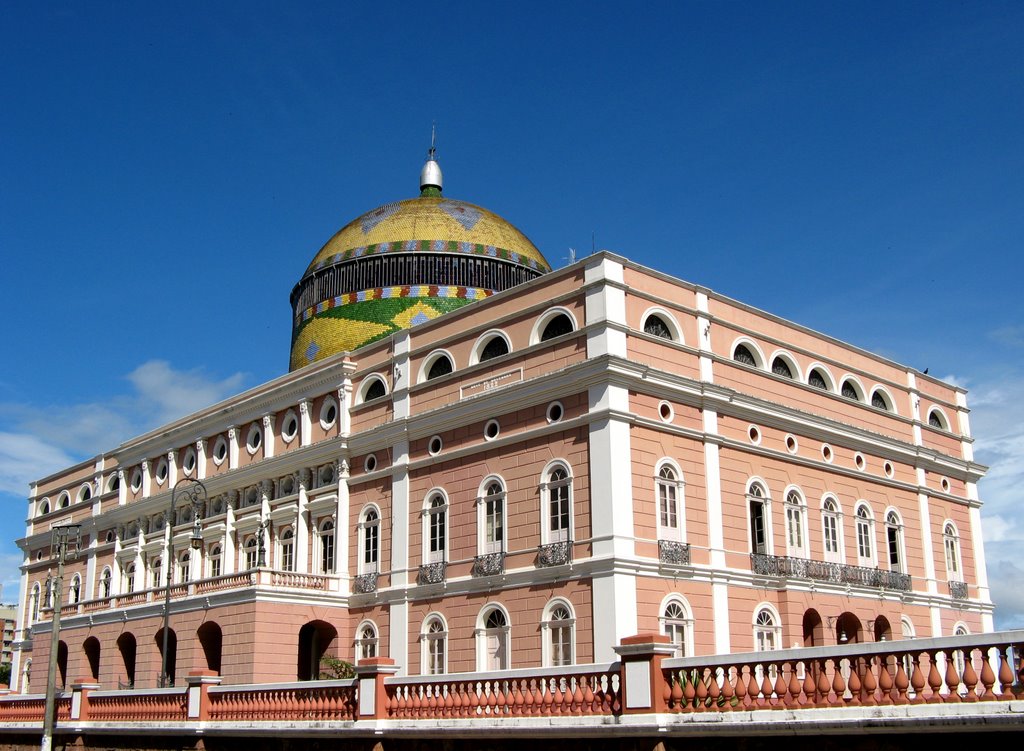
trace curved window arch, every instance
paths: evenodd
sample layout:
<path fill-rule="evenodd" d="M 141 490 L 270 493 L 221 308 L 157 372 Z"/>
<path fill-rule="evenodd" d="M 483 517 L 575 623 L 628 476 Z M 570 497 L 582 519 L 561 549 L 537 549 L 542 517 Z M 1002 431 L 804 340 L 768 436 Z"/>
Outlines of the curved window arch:
<path fill-rule="evenodd" d="M 319 528 L 320 544 L 320 572 L 326 574 L 332 574 L 335 570 L 335 525 L 333 519 L 327 519 L 321 523 Z"/>
<path fill-rule="evenodd" d="M 70 494 L 66 491 L 62 491 L 58 498 L 57 505 L 59 509 L 67 508 L 70 504 Z"/>
<path fill-rule="evenodd" d="M 874 408 L 889 412 L 896 412 L 894 405 L 894 401 L 891 395 L 883 388 L 879 386 L 872 391 L 870 403 Z"/>
<path fill-rule="evenodd" d="M 658 523 L 658 539 L 679 542 L 685 541 L 685 512 L 684 483 L 682 471 L 674 462 L 666 458 L 661 460 L 656 466 L 655 482 Z"/>
<path fill-rule="evenodd" d="M 828 369 L 819 363 L 815 363 L 809 367 L 808 374 L 808 384 L 813 387 L 823 390 L 831 392 L 835 390 L 835 381 Z"/>
<path fill-rule="evenodd" d="M 51 510 L 49 498 L 44 497 L 39 503 L 38 516 L 43 516 L 50 513 Z"/>
<path fill-rule="evenodd" d="M 290 572 L 295 570 L 295 535 L 292 527 L 287 527 L 280 532 L 279 537 L 279 548 L 278 567 L 280 570 Z"/>
<path fill-rule="evenodd" d="M 149 562 L 151 575 L 151 587 L 155 589 L 160 587 L 165 583 L 163 577 L 163 560 L 162 556 L 158 555 L 152 557 Z"/>
<path fill-rule="evenodd" d="M 481 363 L 510 353 L 512 349 L 508 336 L 502 331 L 495 329 L 486 332 L 478 338 L 472 350 L 470 361 L 470 365 Z"/>
<path fill-rule="evenodd" d="M 258 553 L 258 542 L 256 536 L 250 536 L 244 543 L 243 547 L 244 563 L 244 570 L 249 570 L 257 567 Z"/>
<path fill-rule="evenodd" d="M 120 490 L 120 476 L 118 472 L 114 472 L 108 476 L 105 486 L 107 492 L 112 492 Z"/>
<path fill-rule="evenodd" d="M 951 581 L 963 581 L 963 577 L 961 561 L 960 537 L 956 525 L 951 521 L 947 520 L 943 525 L 943 544 L 945 556 L 947 573 L 947 579 Z"/>
<path fill-rule="evenodd" d="M 208 559 L 209 577 L 214 578 L 221 576 L 222 572 L 222 548 L 220 544 L 215 544 L 210 549 Z"/>
<path fill-rule="evenodd" d="M 949 426 L 950 424 L 942 410 L 936 407 L 934 407 L 929 410 L 928 417 L 928 422 L 929 426 L 935 428 L 946 431 L 950 430 Z"/>
<path fill-rule="evenodd" d="M 375 623 L 371 620 L 365 620 L 359 624 L 356 630 L 355 655 L 356 661 L 378 657 L 378 652 L 379 632 Z"/>
<path fill-rule="evenodd" d="M 388 395 L 388 389 L 384 378 L 376 374 L 372 374 L 365 377 L 361 383 L 357 392 L 357 403 L 362 403 L 376 400 Z"/>
<path fill-rule="evenodd" d="M 576 331 L 578 327 L 575 317 L 571 311 L 566 308 L 560 306 L 548 309 L 538 317 L 533 327 L 530 338 L 531 345 L 550 340 Z"/>
<path fill-rule="evenodd" d="M 565 543 L 570 547 L 573 536 L 573 484 L 571 470 L 568 464 L 559 459 L 548 464 L 541 477 L 542 521 L 542 544 Z"/>
<path fill-rule="evenodd" d="M 768 604 L 762 604 L 755 611 L 753 624 L 754 632 L 754 646 L 756 651 L 768 651 L 780 649 L 782 644 L 782 635 L 781 620 L 775 608 Z"/>
<path fill-rule="evenodd" d="M 747 501 L 749 529 L 751 552 L 755 554 L 771 554 L 770 515 L 767 510 L 770 499 L 766 486 L 758 480 L 749 481 L 746 495 Z"/>
<path fill-rule="evenodd" d="M 571 603 L 563 598 L 556 598 L 548 602 L 544 610 L 541 623 L 542 641 L 542 659 L 545 667 L 555 667 L 575 664 L 575 616 Z"/>
<path fill-rule="evenodd" d="M 442 615 L 438 613 L 431 613 L 425 618 L 420 632 L 421 652 L 421 673 L 425 675 L 437 675 L 447 673 L 447 642 L 448 632 L 447 625 Z"/>
<path fill-rule="evenodd" d="M 906 565 L 904 539 L 904 528 L 902 520 L 897 510 L 891 508 L 886 511 L 885 520 L 887 553 L 889 569 L 901 573 L 906 573 Z"/>
<path fill-rule="evenodd" d="M 669 637 L 671 643 L 675 649 L 675 657 L 684 657 L 693 653 L 693 625 L 692 610 L 685 598 L 678 594 L 669 595 L 661 604 L 659 621 L 661 633 Z"/>
<path fill-rule="evenodd" d="M 37 622 L 40 618 L 41 603 L 42 593 L 42 589 L 40 584 L 37 582 L 32 586 L 30 610 L 30 622 Z"/>
<path fill-rule="evenodd" d="M 422 514 L 423 526 L 423 559 L 425 563 L 443 562 L 447 560 L 448 520 L 448 499 L 443 490 L 435 489 L 428 494 L 424 502 Z"/>
<path fill-rule="evenodd" d="M 683 342 L 682 330 L 675 318 L 670 312 L 660 307 L 648 308 L 642 316 L 641 329 L 647 334 L 679 343 Z"/>
<path fill-rule="evenodd" d="M 77 498 L 77 502 L 84 502 L 90 500 L 93 494 L 91 484 L 86 483 L 81 486 L 78 491 Z"/>
<path fill-rule="evenodd" d="M 123 566 L 123 577 L 124 579 L 122 588 L 125 593 L 129 594 L 134 593 L 136 581 L 136 565 L 134 562 L 130 562 Z"/>
<path fill-rule="evenodd" d="M 428 355 L 423 361 L 420 370 L 418 382 L 422 383 L 428 381 L 447 375 L 454 372 L 454 359 L 448 351 L 444 350 L 435 350 Z"/>
<path fill-rule="evenodd" d="M 477 505 L 478 548 L 480 555 L 486 555 L 505 552 L 506 504 L 506 489 L 503 480 L 497 476 L 489 476 L 484 480 L 478 492 Z"/>
<path fill-rule="evenodd" d="M 855 516 L 857 549 L 859 565 L 872 567 L 875 561 L 874 552 L 874 518 L 870 508 L 866 502 L 859 502 L 855 509 Z"/>
<path fill-rule="evenodd" d="M 358 574 L 365 574 L 377 573 L 379 569 L 380 555 L 380 524 L 381 516 L 378 507 L 370 504 L 361 511 L 358 524 L 359 528 Z"/>
<path fill-rule="evenodd" d="M 901 630 L 902 638 L 907 639 L 915 638 L 916 632 L 912 620 L 907 616 L 905 615 L 901 617 Z"/>
<path fill-rule="evenodd" d="M 836 563 L 843 563 L 842 518 L 841 508 L 837 499 L 832 495 L 826 495 L 822 501 L 821 508 L 824 556 L 826 561 Z"/>
<path fill-rule="evenodd" d="M 108 599 L 112 593 L 112 573 L 110 567 L 106 566 L 102 571 L 99 581 L 99 599 Z"/>
<path fill-rule="evenodd" d="M 499 604 L 492 603 L 485 606 L 478 615 L 476 632 L 477 656 L 477 671 L 498 671 L 510 669 L 511 661 L 509 652 L 510 642 L 510 622 L 508 612 Z"/>
<path fill-rule="evenodd" d="M 192 550 L 187 548 L 176 555 L 178 555 L 177 563 L 178 565 L 178 577 L 177 579 L 179 583 L 186 583 L 190 581 L 191 575 Z"/>
<path fill-rule="evenodd" d="M 799 367 L 794 358 L 788 352 L 776 352 L 773 356 L 771 362 L 771 370 L 776 375 L 793 380 L 802 380 Z"/>
<path fill-rule="evenodd" d="M 851 376 L 849 376 L 842 381 L 840 389 L 840 394 L 844 397 L 853 401 L 860 402 L 864 402 L 864 389 L 856 379 Z"/>
<path fill-rule="evenodd" d="M 81 576 L 76 573 L 72 578 L 69 590 L 69 604 L 77 604 L 81 598 L 81 589 L 82 583 Z"/>
<path fill-rule="evenodd" d="M 792 488 L 786 491 L 785 504 L 786 530 L 787 554 L 791 556 L 807 557 L 807 541 L 805 515 L 805 503 L 802 495 L 798 489 Z"/>
<path fill-rule="evenodd" d="M 752 367 L 760 367 L 763 361 L 763 357 L 756 345 L 749 341 L 743 341 L 734 345 L 732 359 L 736 362 Z"/>

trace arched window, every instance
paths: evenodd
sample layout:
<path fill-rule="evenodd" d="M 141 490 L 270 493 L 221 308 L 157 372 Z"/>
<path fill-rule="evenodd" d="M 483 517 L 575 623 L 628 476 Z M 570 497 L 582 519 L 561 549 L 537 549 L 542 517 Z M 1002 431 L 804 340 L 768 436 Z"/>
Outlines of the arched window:
<path fill-rule="evenodd" d="M 321 573 L 328 574 L 334 573 L 335 567 L 335 526 L 333 520 L 325 520 L 320 527 L 320 569 Z"/>
<path fill-rule="evenodd" d="M 213 578 L 221 576 L 222 570 L 222 547 L 218 544 L 216 544 L 211 547 L 208 558 L 209 562 L 209 576 Z"/>
<path fill-rule="evenodd" d="M 871 396 L 871 404 L 874 408 L 886 411 L 892 411 L 892 408 L 885 394 L 880 390 L 876 389 Z"/>
<path fill-rule="evenodd" d="M 777 616 L 766 606 L 757 611 L 754 622 L 754 642 L 756 651 L 769 651 L 781 648 L 781 627 Z"/>
<path fill-rule="evenodd" d="M 803 499 L 798 491 L 790 490 L 786 496 L 785 506 L 787 551 L 790 556 L 806 557 L 807 553 L 805 528 L 804 505 Z"/>
<path fill-rule="evenodd" d="M 673 339 L 671 331 L 668 325 L 662 317 L 656 314 L 649 314 L 644 323 L 644 332 L 650 335 L 671 340 Z"/>
<path fill-rule="evenodd" d="M 110 567 L 105 567 L 102 572 L 100 578 L 99 597 L 102 599 L 108 599 L 111 595 L 111 590 L 112 576 Z"/>
<path fill-rule="evenodd" d="M 442 618 L 438 615 L 430 615 L 424 622 L 421 632 L 421 670 L 424 675 L 439 675 L 447 672 L 447 628 Z"/>
<path fill-rule="evenodd" d="M 560 599 L 549 602 L 545 610 L 541 626 L 543 643 L 542 648 L 544 665 L 550 667 L 564 666 L 574 664 L 575 660 L 574 647 L 574 638 L 575 620 L 571 605 L 566 601 Z"/>
<path fill-rule="evenodd" d="M 101 647 L 100 642 L 94 635 L 86 639 L 83 644 L 83 653 L 85 654 L 87 663 L 89 667 L 89 676 L 94 681 L 98 680 L 99 676 Z"/>
<path fill-rule="evenodd" d="M 681 542 L 684 538 L 683 491 L 683 485 L 680 472 L 667 461 L 663 461 L 657 473 L 655 482 L 656 488 L 658 516 L 658 539 Z"/>
<path fill-rule="evenodd" d="M 150 560 L 151 580 L 151 588 L 157 588 L 161 587 L 163 582 L 162 573 L 163 562 L 161 556 L 155 556 Z"/>
<path fill-rule="evenodd" d="M 952 522 L 945 522 L 943 529 L 944 547 L 948 580 L 953 581 L 962 581 L 962 577 L 960 549 L 960 541 L 957 529 Z"/>
<path fill-rule="evenodd" d="M 476 632 L 477 646 L 477 669 L 481 671 L 495 671 L 506 670 L 510 668 L 509 644 L 509 627 L 507 614 L 499 606 L 493 605 L 485 608 L 480 615 Z"/>
<path fill-rule="evenodd" d="M 501 481 L 496 478 L 486 482 L 482 495 L 477 501 L 479 538 L 479 550 L 482 555 L 505 552 L 505 505 L 506 496 L 505 489 Z"/>
<path fill-rule="evenodd" d="M 769 547 L 767 501 L 767 494 L 763 486 L 758 483 L 752 483 L 747 492 L 748 509 L 750 530 L 751 552 L 757 554 L 769 554 Z"/>
<path fill-rule="evenodd" d="M 823 390 L 828 390 L 828 384 L 824 376 L 821 371 L 816 368 L 811 370 L 808 376 L 808 384 L 813 387 Z"/>
<path fill-rule="evenodd" d="M 503 334 L 495 332 L 484 336 L 478 342 L 475 349 L 477 353 L 476 362 L 484 362 L 488 360 L 508 354 L 511 350 L 508 341 Z"/>
<path fill-rule="evenodd" d="M 33 585 L 31 597 L 31 614 L 30 619 L 33 623 L 40 619 L 41 600 L 41 587 L 38 582 Z"/>
<path fill-rule="evenodd" d="M 860 396 L 857 389 L 851 380 L 845 380 L 842 384 L 840 393 L 844 397 L 856 401 L 860 401 Z"/>
<path fill-rule="evenodd" d="M 942 430 L 948 430 L 947 424 L 942 413 L 936 409 L 932 409 L 928 415 L 928 422 L 929 426 Z"/>
<path fill-rule="evenodd" d="M 890 510 L 886 515 L 885 519 L 888 560 L 890 570 L 898 572 L 905 573 L 903 529 L 902 521 L 895 510 Z"/>
<path fill-rule="evenodd" d="M 822 520 L 824 553 L 826 561 L 838 563 L 842 563 L 841 523 L 838 504 L 834 498 L 828 496 L 822 503 Z"/>
<path fill-rule="evenodd" d="M 294 530 L 290 527 L 283 530 L 280 535 L 280 550 L 279 567 L 282 571 L 286 571 L 290 572 L 295 570 L 295 547 Z"/>
<path fill-rule="evenodd" d="M 252 536 L 247 539 L 244 544 L 244 567 L 246 571 L 257 567 L 258 553 L 258 542 L 256 537 Z"/>
<path fill-rule="evenodd" d="M 357 628 L 356 651 L 356 660 L 375 658 L 378 654 L 378 636 L 376 627 L 371 621 L 365 621 Z"/>
<path fill-rule="evenodd" d="M 42 516 L 50 513 L 50 503 L 48 498 L 43 498 L 39 505 L 38 515 Z"/>
<path fill-rule="evenodd" d="M 675 649 L 675 657 L 685 657 L 691 648 L 692 640 L 692 629 L 693 621 L 689 614 L 689 608 L 679 597 L 673 597 L 666 602 L 663 608 L 660 620 L 661 629 L 662 633 L 669 637 L 671 643 Z"/>
<path fill-rule="evenodd" d="M 363 395 L 363 402 L 370 401 L 386 396 L 387 390 L 385 383 L 380 377 L 374 376 L 370 376 L 367 380 L 367 384 L 364 388 Z"/>
<path fill-rule="evenodd" d="M 542 486 L 542 494 L 544 505 L 542 516 L 544 523 L 542 529 L 542 543 L 570 542 L 572 535 L 572 479 L 566 466 L 557 462 L 547 470 Z"/>
<path fill-rule="evenodd" d="M 447 560 L 447 514 L 448 507 L 447 500 L 441 492 L 434 492 L 428 496 L 423 512 L 424 538 L 425 547 L 424 552 L 424 559 L 426 563 L 442 562 Z"/>
<path fill-rule="evenodd" d="M 361 532 L 359 538 L 359 574 L 372 574 L 378 572 L 380 549 L 380 515 L 376 508 L 371 506 L 366 508 L 362 511 L 359 524 Z"/>
<path fill-rule="evenodd" d="M 80 602 L 81 596 L 81 586 L 82 584 L 80 575 L 76 574 L 72 578 L 69 590 L 69 604 L 76 604 Z"/>
<path fill-rule="evenodd" d="M 91 485 L 87 484 L 83 484 L 80 488 L 78 492 L 77 498 L 78 502 L 84 502 L 90 500 L 92 497 L 92 490 Z"/>
<path fill-rule="evenodd" d="M 566 313 L 558 313 L 547 322 L 541 334 L 540 341 L 546 341 L 570 333 L 574 330 L 573 322 Z"/>
<path fill-rule="evenodd" d="M 135 589 L 136 569 L 136 565 L 134 562 L 130 562 L 123 567 L 123 575 L 124 579 L 123 586 L 123 591 L 128 594 L 133 593 Z"/>
<path fill-rule="evenodd" d="M 787 378 L 793 379 L 793 372 L 786 360 L 778 356 L 774 358 L 772 365 L 772 372 L 776 375 Z"/>
<path fill-rule="evenodd" d="M 451 358 L 446 354 L 442 353 L 434 358 L 427 371 L 426 380 L 432 380 L 443 376 L 452 373 L 454 369 Z"/>
<path fill-rule="evenodd" d="M 186 583 L 190 581 L 191 575 L 191 565 L 192 553 L 191 549 L 187 549 L 178 554 L 178 581 L 181 583 Z"/>
<path fill-rule="evenodd" d="M 757 368 L 757 361 L 750 349 L 745 344 L 738 344 L 733 353 L 733 360 L 742 364 Z"/>
<path fill-rule="evenodd" d="M 859 564 L 863 566 L 871 566 L 874 562 L 873 527 L 874 523 L 870 510 L 866 504 L 859 504 L 855 512 L 856 520 L 856 533 Z"/>

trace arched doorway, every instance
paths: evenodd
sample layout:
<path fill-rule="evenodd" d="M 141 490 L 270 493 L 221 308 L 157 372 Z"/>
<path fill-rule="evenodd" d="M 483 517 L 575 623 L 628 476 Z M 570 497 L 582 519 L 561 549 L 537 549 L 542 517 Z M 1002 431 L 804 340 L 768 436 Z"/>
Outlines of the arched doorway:
<path fill-rule="evenodd" d="M 175 682 L 176 669 L 177 638 L 174 629 L 168 629 L 166 668 L 167 678 L 168 682 L 167 687 L 173 686 Z M 156 633 L 154 638 L 162 661 L 163 659 L 163 635 L 164 631 L 161 627 Z"/>
<path fill-rule="evenodd" d="M 301 627 L 298 637 L 298 653 L 297 680 L 315 680 L 319 678 L 321 660 L 338 635 L 334 626 L 327 622 L 318 620 L 310 622 Z"/>
<path fill-rule="evenodd" d="M 58 644 L 57 657 L 58 679 L 61 687 L 66 687 L 67 672 L 68 664 L 68 648 L 66 642 L 60 640 Z"/>
<path fill-rule="evenodd" d="M 221 627 L 216 622 L 208 621 L 200 626 L 197 631 L 197 635 L 203 650 L 207 669 L 220 674 L 221 670 L 222 643 L 223 639 Z"/>
<path fill-rule="evenodd" d="M 83 648 L 87 661 L 91 678 L 95 681 L 99 679 L 100 657 L 101 646 L 99 640 L 93 636 L 86 639 L 83 644 Z"/>
<path fill-rule="evenodd" d="M 875 642 L 884 641 L 892 641 L 892 630 L 889 620 L 883 616 L 879 616 L 874 620 L 873 629 L 873 634 Z"/>
<path fill-rule="evenodd" d="M 849 612 L 844 612 L 838 618 L 836 622 L 836 643 L 843 644 L 861 643 L 864 641 L 862 624 L 858 617 Z"/>
<path fill-rule="evenodd" d="M 129 688 L 134 687 L 135 679 L 137 644 L 135 636 L 130 632 L 125 632 L 119 636 L 116 643 L 123 662 L 125 676 L 127 685 L 125 687 Z M 119 680 L 119 688 L 122 684 Z"/>
<path fill-rule="evenodd" d="M 803 617 L 803 647 L 824 646 L 824 633 L 822 620 L 820 614 L 814 608 L 806 610 Z"/>

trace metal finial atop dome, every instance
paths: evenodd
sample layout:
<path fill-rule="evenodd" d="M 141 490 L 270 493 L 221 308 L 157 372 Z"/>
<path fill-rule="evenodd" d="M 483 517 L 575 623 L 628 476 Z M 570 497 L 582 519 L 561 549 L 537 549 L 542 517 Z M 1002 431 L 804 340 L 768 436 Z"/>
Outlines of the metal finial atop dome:
<path fill-rule="evenodd" d="M 435 144 L 436 136 L 436 124 L 433 124 L 432 129 L 431 147 L 428 151 L 427 159 L 421 170 L 420 181 L 421 197 L 431 196 L 435 197 L 440 196 L 443 188 L 443 181 L 441 169 L 437 161 Z"/>

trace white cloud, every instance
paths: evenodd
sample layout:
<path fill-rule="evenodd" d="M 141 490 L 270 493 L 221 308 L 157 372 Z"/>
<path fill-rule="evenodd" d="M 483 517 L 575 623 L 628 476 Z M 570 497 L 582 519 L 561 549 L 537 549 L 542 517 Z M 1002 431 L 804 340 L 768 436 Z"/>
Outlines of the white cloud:
<path fill-rule="evenodd" d="M 176 371 L 164 360 L 152 360 L 141 365 L 126 377 L 135 388 L 141 401 L 150 405 L 150 410 L 155 416 L 155 425 L 163 424 L 211 405 L 240 390 L 245 378 L 240 372 L 219 381 L 210 380 L 202 370 Z"/>
<path fill-rule="evenodd" d="M 29 483 L 70 464 L 74 463 L 74 458 L 64 451 L 31 434 L 0 432 L 0 491 L 24 497 L 28 494 Z"/>
<path fill-rule="evenodd" d="M 0 557 L 0 571 L 3 575 L 0 579 L 0 602 L 7 604 L 16 603 L 19 595 L 20 579 L 19 567 L 22 561 L 22 555 L 15 553 L 2 553 Z"/>

